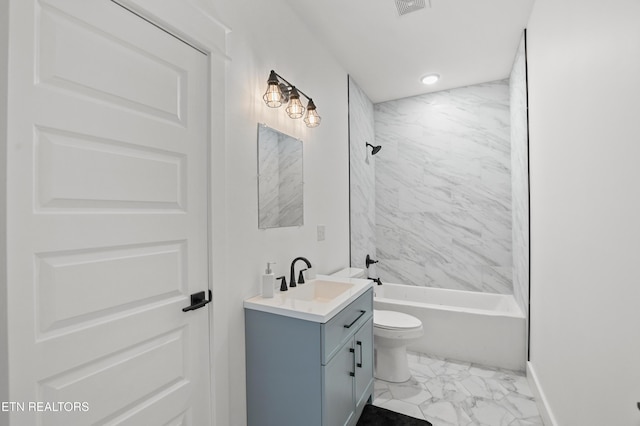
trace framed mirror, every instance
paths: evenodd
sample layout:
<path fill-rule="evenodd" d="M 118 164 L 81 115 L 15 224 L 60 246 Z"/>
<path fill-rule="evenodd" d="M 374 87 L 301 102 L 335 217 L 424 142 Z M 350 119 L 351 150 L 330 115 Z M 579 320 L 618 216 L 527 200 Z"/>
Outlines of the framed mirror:
<path fill-rule="evenodd" d="M 258 206 L 259 228 L 262 229 L 303 225 L 303 214 L 304 210 L 303 201 L 303 146 L 302 141 L 271 128 L 263 124 L 258 124 Z"/>

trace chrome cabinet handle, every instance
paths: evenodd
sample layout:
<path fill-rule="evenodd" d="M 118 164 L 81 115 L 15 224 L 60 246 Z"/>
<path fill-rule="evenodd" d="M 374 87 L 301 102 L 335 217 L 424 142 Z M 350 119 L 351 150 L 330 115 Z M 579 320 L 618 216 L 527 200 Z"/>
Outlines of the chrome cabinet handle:
<path fill-rule="evenodd" d="M 351 328 L 366 312 L 365 310 L 361 310 L 360 313 L 360 315 L 352 322 L 348 325 L 344 325 L 344 328 Z"/>

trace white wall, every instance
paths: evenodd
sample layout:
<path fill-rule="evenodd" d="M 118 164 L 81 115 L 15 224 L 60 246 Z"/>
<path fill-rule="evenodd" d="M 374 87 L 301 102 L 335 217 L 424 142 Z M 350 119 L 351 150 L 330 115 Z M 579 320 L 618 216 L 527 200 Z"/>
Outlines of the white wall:
<path fill-rule="evenodd" d="M 6 157 L 7 131 L 8 60 L 8 1 L 0 1 L 0 148 L 0 179 L 4 182 L 6 178 Z M 6 294 L 7 288 L 6 279 L 6 186 L 3 182 L 0 186 L 0 306 L 6 306 Z M 8 350 L 7 346 L 8 338 L 7 312 L 4 308 L 0 314 L 0 401 L 9 401 L 8 386 Z M 0 424 L 8 424 L 8 412 L 0 412 Z"/>
<path fill-rule="evenodd" d="M 528 41 L 530 128 L 532 281 L 531 298 L 531 362 L 559 426 L 640 425 L 640 411 L 635 407 L 640 398 L 640 194 L 640 137 L 638 123 L 640 116 L 640 2 L 633 0 L 602 1 L 598 0 L 536 0 L 528 28 Z"/>
<path fill-rule="evenodd" d="M 246 424 L 245 372 L 243 300 L 259 293 L 259 282 L 267 261 L 277 261 L 273 272 L 289 276 L 289 264 L 295 256 L 307 256 L 319 273 L 329 273 L 348 266 L 349 260 L 347 73 L 319 43 L 282 0 L 260 1 L 238 0 L 198 0 L 198 4 L 230 27 L 227 43 L 227 53 L 230 57 L 227 68 L 226 99 L 226 145 L 220 152 L 226 151 L 226 212 L 220 212 L 227 217 L 226 278 L 217 276 L 214 269 L 213 348 L 215 424 L 219 426 Z M 304 141 L 304 227 L 258 230 L 257 189 L 257 125 L 259 121 Z M 314 129 L 307 128 L 302 121 L 289 119 L 283 108 L 270 109 L 261 100 L 271 68 L 314 98 L 322 124 Z M 316 242 L 316 227 L 319 223 L 326 226 L 326 241 Z M 214 252 L 217 243 L 214 236 Z"/>

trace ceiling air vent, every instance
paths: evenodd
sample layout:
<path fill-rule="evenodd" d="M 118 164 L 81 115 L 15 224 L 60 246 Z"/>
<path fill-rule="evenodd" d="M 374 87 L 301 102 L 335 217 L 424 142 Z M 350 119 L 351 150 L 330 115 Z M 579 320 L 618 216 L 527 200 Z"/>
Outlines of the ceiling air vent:
<path fill-rule="evenodd" d="M 398 12 L 400 16 L 425 8 L 425 0 L 395 0 Z"/>

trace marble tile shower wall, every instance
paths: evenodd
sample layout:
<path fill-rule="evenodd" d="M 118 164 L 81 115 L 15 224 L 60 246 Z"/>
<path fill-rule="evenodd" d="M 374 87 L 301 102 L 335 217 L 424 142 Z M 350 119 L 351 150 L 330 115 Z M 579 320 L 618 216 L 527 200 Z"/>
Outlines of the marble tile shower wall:
<path fill-rule="evenodd" d="M 511 171 L 509 92 L 508 79 L 376 104 L 374 108 L 374 116 L 376 143 L 384 146 L 376 158 L 375 181 L 376 221 L 377 272 L 383 281 L 423 286 L 512 294 L 512 242 Z"/>
<path fill-rule="evenodd" d="M 513 237 L 513 277 L 514 295 L 523 312 L 527 313 L 529 294 L 528 282 L 529 278 L 529 231 L 528 166 L 527 98 L 526 75 L 525 42 L 523 33 L 516 56 L 510 77 L 511 143 L 512 171 L 512 203 L 513 213 L 512 217 Z"/>
<path fill-rule="evenodd" d="M 374 125 L 374 106 L 367 96 L 350 77 L 349 82 L 349 129 L 350 151 L 350 184 L 351 262 L 351 266 L 359 268 L 365 268 L 365 260 L 367 253 L 374 257 L 376 252 L 375 229 L 375 162 L 366 146 L 366 142 L 375 143 Z"/>

